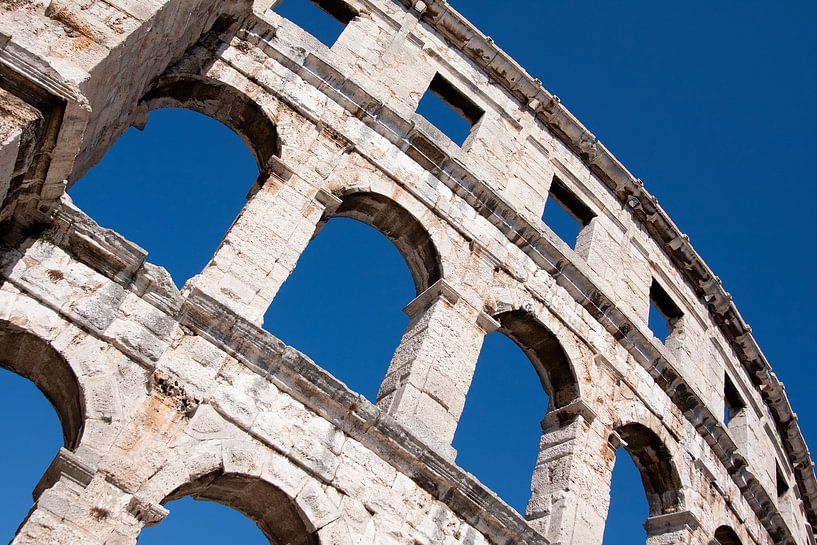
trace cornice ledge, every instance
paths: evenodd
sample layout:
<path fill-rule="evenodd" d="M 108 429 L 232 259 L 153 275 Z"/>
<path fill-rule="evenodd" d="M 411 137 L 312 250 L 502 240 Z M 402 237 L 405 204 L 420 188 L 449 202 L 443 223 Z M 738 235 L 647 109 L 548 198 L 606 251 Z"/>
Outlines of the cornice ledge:
<path fill-rule="evenodd" d="M 701 524 L 699 520 L 692 512 L 684 510 L 650 517 L 644 525 L 645 530 L 647 531 L 648 535 L 653 536 L 686 529 L 693 531 L 699 528 Z"/>
<path fill-rule="evenodd" d="M 59 481 L 63 477 L 82 488 L 87 487 L 91 482 L 96 472 L 96 469 L 87 464 L 75 453 L 65 448 L 61 448 L 34 489 L 33 494 L 34 499 L 37 500 L 44 491 L 50 488 Z"/>

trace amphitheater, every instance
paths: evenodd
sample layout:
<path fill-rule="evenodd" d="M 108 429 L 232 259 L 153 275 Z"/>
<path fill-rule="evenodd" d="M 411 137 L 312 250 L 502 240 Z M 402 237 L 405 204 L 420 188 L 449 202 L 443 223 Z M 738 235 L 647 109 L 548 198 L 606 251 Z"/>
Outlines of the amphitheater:
<path fill-rule="evenodd" d="M 142 529 L 162 522 L 170 500 L 190 495 L 228 505 L 255 521 L 273 545 L 601 545 L 609 505 L 611 473 L 617 449 L 626 449 L 641 474 L 650 512 L 645 524 L 649 545 L 815 545 L 817 490 L 813 463 L 784 389 L 722 285 L 644 186 L 549 92 L 443 0 L 315 0 L 347 28 L 331 48 L 274 11 L 273 0 L 0 0 L 0 365 L 33 381 L 57 408 L 65 443 L 34 489 L 34 503 L 13 544 L 135 544 Z M 146 261 L 147 252 L 85 215 L 65 193 L 130 126 L 144 126 L 152 108 L 183 107 L 214 117 L 238 133 L 252 150 L 262 174 L 209 264 L 179 291 L 165 270 Z M 332 217 L 352 217 L 384 233 L 406 259 L 417 294 L 405 310 L 411 319 L 373 404 L 261 327 L 262 317 L 313 235 Z M 499 329 L 525 350 L 549 397 L 528 507 L 521 516 L 456 464 L 452 441 L 484 338 Z M 471 124 L 470 134 L 460 146 L 415 111 L 427 89 L 439 95 Z M 582 225 L 576 242 L 561 240 L 540 220 L 548 198 L 566 208 Z M 666 316 L 670 334 L 661 341 L 647 327 L 651 306 Z"/>

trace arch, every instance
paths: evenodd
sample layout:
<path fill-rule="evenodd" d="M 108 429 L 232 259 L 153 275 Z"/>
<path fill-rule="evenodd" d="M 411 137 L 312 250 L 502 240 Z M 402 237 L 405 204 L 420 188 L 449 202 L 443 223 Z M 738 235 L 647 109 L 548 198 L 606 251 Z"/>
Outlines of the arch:
<path fill-rule="evenodd" d="M 734 530 L 730 526 L 722 525 L 715 531 L 714 536 L 716 541 L 714 545 L 742 545 L 742 543 Z"/>
<path fill-rule="evenodd" d="M 171 108 L 157 110 L 145 131 L 128 130 L 106 153 L 102 161 L 71 187 L 69 194 L 77 206 L 97 222 L 149 251 L 151 262 L 166 268 L 179 288 L 190 278 L 199 273 L 212 258 L 214 250 L 223 242 L 225 234 L 247 203 L 248 192 L 257 189 L 260 180 L 267 179 L 259 172 L 255 152 L 235 130 L 201 108 Z M 149 215 L 152 221 L 143 221 Z"/>
<path fill-rule="evenodd" d="M 651 517 L 680 511 L 682 507 L 682 483 L 671 453 L 659 436 L 647 427 L 637 423 L 630 423 L 618 427 L 615 431 L 639 471 L 648 502 Z"/>
<path fill-rule="evenodd" d="M 550 410 L 562 407 L 579 398 L 579 384 L 572 364 L 558 338 L 540 321 L 531 312 L 524 310 L 510 310 L 492 316 L 500 325 L 499 331 L 515 342 L 527 356 L 533 365 L 550 400 Z"/>
<path fill-rule="evenodd" d="M 55 408 L 62 426 L 65 447 L 73 451 L 79 444 L 84 426 L 84 402 L 79 382 L 76 375 L 65 358 L 46 341 L 27 331 L 6 321 L 0 321 L 0 366 L 33 382 Z"/>
<path fill-rule="evenodd" d="M 416 217 L 394 200 L 381 194 L 369 191 L 348 191 L 340 197 L 341 202 L 337 209 L 326 215 L 322 223 L 334 217 L 344 217 L 357 220 L 370 226 L 385 235 L 396 247 L 405 261 L 411 273 L 418 296 L 444 276 L 439 252 L 429 233 Z"/>
<path fill-rule="evenodd" d="M 283 491 L 265 480 L 238 473 L 229 473 L 215 471 L 183 485 L 172 492 L 160 503 L 164 504 L 188 496 L 196 499 L 216 502 L 236 510 L 254 521 L 272 545 L 319 545 L 319 540 L 315 531 L 310 531 L 295 502 Z"/>
<path fill-rule="evenodd" d="M 495 331 L 485 336 L 480 350 L 473 377 L 452 445 L 456 451 L 456 463 L 477 478 L 519 513 L 524 514 L 531 499 L 531 477 L 535 470 L 543 432 L 541 422 L 550 402 L 549 396 L 537 379 L 537 371 L 522 348 L 505 334 Z"/>
<path fill-rule="evenodd" d="M 351 217 L 338 217 L 328 222 L 297 257 L 297 265 L 278 291 L 264 315 L 263 327 L 284 342 L 306 353 L 323 368 L 370 401 L 375 402 L 389 361 L 393 359 L 409 320 L 403 309 L 415 296 L 415 285 L 404 255 L 390 239 L 376 228 Z M 338 286 L 356 286 L 353 294 L 347 289 L 337 289 Z M 316 286 L 330 286 L 334 289 L 316 289 Z"/>
<path fill-rule="evenodd" d="M 141 100 L 140 104 L 148 110 L 163 108 L 180 108 L 192 110 L 210 117 L 222 123 L 239 135 L 254 155 L 261 177 L 265 178 L 268 173 L 272 157 L 280 157 L 281 147 L 276 126 L 260 105 L 240 90 L 224 82 L 208 77 L 189 74 L 175 74 L 163 77 L 157 83 Z"/>

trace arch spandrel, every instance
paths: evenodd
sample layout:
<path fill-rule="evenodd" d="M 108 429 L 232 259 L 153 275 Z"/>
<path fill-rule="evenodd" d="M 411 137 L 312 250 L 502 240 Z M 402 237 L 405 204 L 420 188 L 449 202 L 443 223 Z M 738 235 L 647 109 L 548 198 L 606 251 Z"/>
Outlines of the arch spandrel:
<path fill-rule="evenodd" d="M 339 198 L 356 193 L 372 193 L 393 202 L 404 210 L 419 223 L 434 246 L 439 260 L 440 273 L 438 278 L 442 278 L 465 295 L 466 287 L 461 285 L 463 278 L 470 270 L 469 261 L 473 255 L 469 248 L 468 241 L 461 231 L 441 217 L 437 208 L 440 198 L 447 200 L 446 206 L 454 207 L 454 200 L 449 192 L 429 192 L 429 181 L 409 169 L 398 171 L 400 178 L 393 178 L 380 170 L 374 169 L 363 153 L 351 152 L 338 161 L 334 169 L 323 183 L 324 189 Z M 432 285 L 435 281 L 430 281 L 426 287 Z"/>
<path fill-rule="evenodd" d="M 270 92 L 265 87 L 268 81 L 260 82 L 249 78 L 218 55 L 205 47 L 195 46 L 187 56 L 165 74 L 141 100 L 142 114 L 152 109 L 163 107 L 176 107 L 187 108 L 209 116 L 223 123 L 239 135 L 253 152 L 260 172 L 267 175 L 272 168 L 270 162 L 272 157 L 280 158 L 288 165 L 300 165 L 312 158 L 312 144 L 321 132 L 320 128 L 296 109 L 289 106 L 284 99 Z M 277 74 L 266 74 L 266 78 L 273 78 L 275 86 L 283 84 Z M 221 107 L 235 104 L 235 108 L 242 116 L 233 119 L 233 110 Z M 257 121 L 261 125 L 253 126 L 249 121 Z M 245 54 L 236 48 L 235 53 L 239 55 Z M 222 91 L 225 96 L 218 96 Z"/>
<path fill-rule="evenodd" d="M 248 438 L 244 432 L 225 420 L 208 403 L 199 407 L 185 430 L 169 447 L 157 445 L 157 451 L 164 451 L 165 462 L 160 470 L 143 483 L 136 495 L 146 504 L 165 504 L 185 497 L 216 502 L 236 510 L 253 521 L 273 545 L 319 545 L 318 533 L 320 529 L 337 519 L 337 510 L 324 493 L 318 481 L 284 457 L 265 446 Z"/>
<path fill-rule="evenodd" d="M 274 158 L 279 158 L 287 165 L 302 165 L 314 159 L 314 144 L 321 134 L 321 128 L 301 112 L 287 104 L 287 98 L 268 92 L 267 83 L 287 87 L 277 74 L 265 74 L 274 80 L 260 82 L 250 78 L 226 61 L 223 55 L 198 45 L 189 52 L 187 57 L 171 68 L 140 101 L 142 124 L 146 121 L 145 115 L 150 110 L 165 107 L 187 108 L 220 121 L 240 136 L 256 158 L 262 183 L 274 169 Z M 231 53 L 240 56 L 246 54 L 236 47 Z M 233 45 L 224 45 L 233 50 Z M 319 180 L 309 180 L 313 184 Z"/>

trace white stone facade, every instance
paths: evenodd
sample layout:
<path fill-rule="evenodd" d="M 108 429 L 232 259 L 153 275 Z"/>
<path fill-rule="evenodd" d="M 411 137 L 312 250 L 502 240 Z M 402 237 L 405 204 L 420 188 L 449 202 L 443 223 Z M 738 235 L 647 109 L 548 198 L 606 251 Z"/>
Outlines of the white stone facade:
<path fill-rule="evenodd" d="M 815 545 L 817 486 L 811 459 L 782 387 L 719 282 L 641 184 L 554 98 L 442 0 L 347 0 L 354 17 L 331 49 L 270 9 L 270 0 L 0 0 L 0 365 L 33 380 L 55 405 L 64 427 L 65 445 L 35 490 L 35 505 L 13 544 L 134 544 L 141 528 L 161 522 L 167 501 L 188 495 L 222 502 L 251 517 L 275 544 L 600 545 L 609 501 L 610 476 L 618 447 L 626 447 L 641 472 L 650 506 L 648 544 Z M 74 206 L 64 193 L 130 125 L 143 125 L 151 108 L 186 107 L 221 120 L 242 136 L 254 153 L 262 175 L 208 266 L 179 292 L 164 270 L 147 263 L 144 250 L 99 226 Z M 387 235 L 407 259 L 418 295 L 407 309 L 410 322 L 374 404 L 348 389 L 317 364 L 259 328 L 263 315 L 317 229 L 338 215 L 362 220 Z M 453 463 L 452 441 L 484 335 L 499 328 L 527 352 L 551 397 L 526 515 L 522 517 Z M 460 148 L 414 111 L 435 75 L 460 91 L 483 113 Z M 556 181 L 589 211 L 575 250 L 557 238 L 539 217 Z M 659 285 L 680 311 L 664 344 L 647 327 L 652 284 Z M 726 426 L 722 418 L 727 381 L 745 407 Z M 778 479 L 790 487 L 778 495 Z"/>

